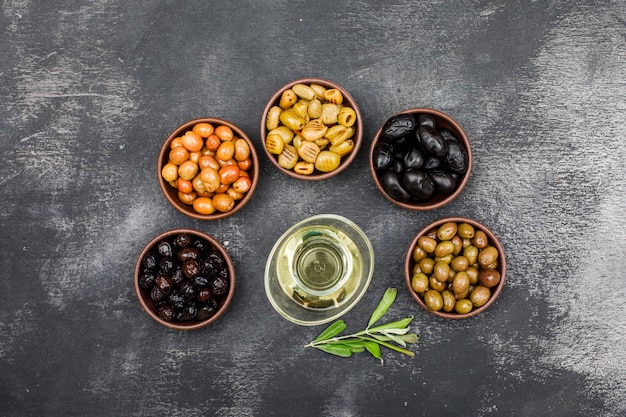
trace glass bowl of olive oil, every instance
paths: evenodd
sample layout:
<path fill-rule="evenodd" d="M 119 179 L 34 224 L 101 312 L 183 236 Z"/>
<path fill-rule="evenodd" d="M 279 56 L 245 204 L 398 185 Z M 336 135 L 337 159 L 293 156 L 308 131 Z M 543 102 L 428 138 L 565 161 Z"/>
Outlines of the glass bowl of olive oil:
<path fill-rule="evenodd" d="M 276 242 L 269 255 L 265 270 L 265 288 L 268 299 L 276 311 L 287 320 L 302 325 L 318 325 L 334 320 L 349 311 L 362 298 L 370 283 L 374 268 L 374 255 L 372 246 L 364 232 L 353 222 L 341 216 L 332 214 L 322 214 L 307 218 L 290 227 Z"/>

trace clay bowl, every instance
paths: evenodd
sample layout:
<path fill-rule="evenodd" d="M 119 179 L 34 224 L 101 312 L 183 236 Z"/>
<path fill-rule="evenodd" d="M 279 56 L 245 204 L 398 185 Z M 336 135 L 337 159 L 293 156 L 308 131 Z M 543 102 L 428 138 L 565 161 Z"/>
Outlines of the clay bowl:
<path fill-rule="evenodd" d="M 308 181 L 317 181 L 327 179 L 336 175 L 345 170 L 356 157 L 362 142 L 363 132 L 363 126 L 362 117 L 358 105 L 352 96 L 341 86 L 333 82 L 318 78 L 304 78 L 290 82 L 279 89 L 269 100 L 263 112 L 260 125 L 261 138 L 264 150 L 268 158 L 277 169 L 287 175 L 293 178 Z M 352 141 L 354 145 L 350 152 L 343 154 L 344 150 L 341 151 L 341 158 L 338 166 L 331 171 L 320 170 L 316 167 L 311 174 L 306 175 L 280 165 L 279 162 L 279 155 L 268 148 L 268 135 L 271 131 L 268 127 L 268 114 L 272 120 L 272 113 L 280 109 L 279 105 L 284 92 L 291 89 L 295 86 L 303 85 L 310 86 L 311 84 L 318 85 L 323 87 L 328 90 L 337 89 L 343 97 L 343 101 L 341 106 L 351 107 L 354 111 L 356 115 L 356 119 L 351 126 L 354 131 L 352 136 L 346 141 L 343 146 L 348 145 L 348 140 Z M 329 150 L 330 143 L 322 148 L 322 152 Z M 324 124 L 330 128 L 338 123 L 329 124 Z M 322 103 L 326 103 L 327 99 L 319 98 Z M 294 141 L 290 139 L 288 144 L 293 145 Z M 283 122 L 279 121 L 279 126 L 284 126 Z M 302 161 L 301 156 L 297 160 Z M 318 165 L 321 169 L 322 164 Z"/>
<path fill-rule="evenodd" d="M 426 108 L 413 108 L 398 113 L 392 117 L 406 114 L 413 115 L 416 121 L 414 129 L 402 140 L 391 139 L 384 134 L 385 125 L 391 118 L 386 121 L 377 131 L 371 144 L 369 161 L 371 173 L 376 186 L 386 199 L 399 206 L 408 210 L 423 211 L 440 208 L 455 199 L 465 187 L 470 176 L 472 165 L 472 153 L 470 143 L 464 131 L 456 121 L 446 114 L 440 111 Z M 379 164 L 381 153 L 380 148 L 392 144 L 395 154 L 406 155 L 408 149 L 412 146 L 419 146 L 419 142 L 416 137 L 415 131 L 417 130 L 418 116 L 435 122 L 435 129 L 440 130 L 445 129 L 453 134 L 456 139 L 457 144 L 454 145 L 455 155 L 459 155 L 459 149 L 465 150 L 465 171 L 459 172 L 457 164 L 455 173 L 446 162 L 446 156 L 438 158 L 441 162 L 438 168 L 426 168 L 427 162 L 423 163 L 417 170 L 423 178 L 423 172 L 430 178 L 436 175 L 441 178 L 441 174 L 433 174 L 433 172 L 442 171 L 452 172 L 456 177 L 452 183 L 448 182 L 448 188 L 444 191 L 444 187 L 435 185 L 435 193 L 429 197 L 419 198 L 407 192 L 408 188 L 402 184 L 403 191 L 397 192 L 389 189 L 389 183 L 403 184 L 405 174 L 401 174 L 394 179 L 393 175 L 387 174 L 388 168 L 380 169 Z M 420 147 L 422 157 L 425 162 L 430 155 Z M 448 149 L 453 149 L 451 144 Z"/>
<path fill-rule="evenodd" d="M 406 254 L 404 265 L 405 282 L 409 292 L 418 304 L 427 311 L 437 316 L 449 319 L 460 319 L 474 316 L 484 311 L 493 304 L 503 288 L 506 276 L 506 257 L 498 238 L 484 225 L 474 220 L 461 217 L 450 217 L 438 220 L 428 225 L 417 234 L 411 243 Z M 496 259 L 497 263 L 488 267 L 479 266 L 478 270 L 479 274 L 484 271 L 492 270 L 474 284 L 470 284 L 470 292 L 466 297 L 471 300 L 471 288 L 483 287 L 479 291 L 485 291 L 484 287 L 488 287 L 490 295 L 484 303 L 486 296 L 476 306 L 472 304 L 472 311 L 460 313 L 454 310 L 448 311 L 441 309 L 436 311 L 428 307 L 424 297 L 434 296 L 425 292 L 429 290 L 438 291 L 429 284 L 426 291 L 423 283 L 419 284 L 415 277 L 417 273 L 429 271 L 416 271 L 416 264 L 420 265 L 416 260 L 425 255 L 418 249 L 420 238 L 424 236 L 434 237 L 440 227 L 452 223 L 460 224 L 465 223 L 472 226 L 475 231 L 481 230 L 484 234 L 483 242 L 486 236 L 487 245 L 496 249 L 498 254 Z M 452 291 L 453 284 L 449 282 L 445 284 L 445 289 Z M 494 269 L 499 277 L 499 281 L 493 280 L 494 274 Z M 487 260 L 484 256 L 478 255 L 478 259 Z M 429 254 L 426 256 L 432 259 L 435 255 Z M 433 273 L 426 273 L 427 277 L 431 277 Z M 440 238 L 435 238 L 436 242 L 441 242 Z M 419 288 L 419 293 L 415 291 Z M 470 273 L 469 269 L 465 272 Z M 444 289 L 439 288 L 442 292 Z"/>
<path fill-rule="evenodd" d="M 232 299 L 235 289 L 235 273 L 232 261 L 224 247 L 213 237 L 205 233 L 189 229 L 174 229 L 161 234 L 152 239 L 141 252 L 136 263 L 134 274 L 134 285 L 136 294 L 142 307 L 149 316 L 160 324 L 171 329 L 184 330 L 193 330 L 202 328 L 216 321 L 225 311 Z M 175 273 L 159 271 L 159 263 L 164 257 L 158 250 L 159 243 L 167 242 L 177 250 L 174 242 L 181 234 L 190 237 L 188 247 L 200 248 L 200 259 L 208 258 L 210 253 L 217 254 L 224 261 L 219 269 L 225 269 L 227 273 L 227 279 L 216 286 L 215 284 L 203 285 L 197 288 L 209 288 L 212 292 L 209 297 L 216 301 L 206 300 L 198 301 L 197 295 L 189 297 L 196 303 L 196 308 L 200 315 L 188 320 L 180 321 L 176 319 L 167 321 L 159 315 L 156 304 L 151 295 L 151 290 L 155 284 L 151 285 L 145 275 L 150 273 L 154 277 L 161 274 L 166 275 L 171 279 L 171 292 L 184 292 L 181 285 L 176 283 Z M 172 258 L 175 268 L 182 264 L 175 254 Z M 185 279 L 186 283 L 194 279 Z M 167 294 L 162 300 L 168 300 Z M 209 282 L 215 278 L 210 276 Z M 156 262 L 156 267 L 150 265 Z M 220 290 L 213 292 L 216 287 Z M 206 276 L 205 272 L 200 276 Z"/>
<path fill-rule="evenodd" d="M 198 118 L 186 122 L 177 127 L 166 139 L 159 154 L 157 166 L 157 175 L 161 191 L 172 206 L 180 212 L 190 217 L 200 220 L 218 220 L 232 215 L 242 209 L 252 196 L 258 183 L 259 173 L 258 155 L 252 142 L 245 132 L 231 122 L 216 118 Z M 249 159 L 244 161 L 238 161 L 232 157 L 231 162 L 237 162 L 240 168 L 244 169 L 251 182 L 248 186 L 249 188 L 239 199 L 235 199 L 232 208 L 228 211 L 214 210 L 211 214 L 207 211 L 199 212 L 190 204 L 183 203 L 179 197 L 179 190 L 163 178 L 164 169 L 170 160 L 170 156 L 173 140 L 180 141 L 180 137 L 200 123 L 208 123 L 215 129 L 219 126 L 226 126 L 231 129 L 234 137 L 242 139 L 247 142 L 249 150 Z M 207 147 L 210 141 L 203 137 L 205 145 L 199 153 L 208 153 Z M 209 197 L 209 206 L 213 202 L 215 197 Z M 236 183 L 232 183 L 230 189 L 234 187 Z"/>

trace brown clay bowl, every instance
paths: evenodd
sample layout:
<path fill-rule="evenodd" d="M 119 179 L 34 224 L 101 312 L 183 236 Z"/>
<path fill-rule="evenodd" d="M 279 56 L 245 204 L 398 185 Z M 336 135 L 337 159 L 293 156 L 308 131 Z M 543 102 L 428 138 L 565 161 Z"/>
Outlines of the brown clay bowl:
<path fill-rule="evenodd" d="M 384 123 L 380 127 L 375 135 L 370 148 L 370 156 L 369 160 L 371 173 L 376 186 L 383 195 L 383 196 L 396 205 L 409 210 L 422 211 L 430 210 L 439 208 L 447 204 L 453 200 L 459 195 L 466 185 L 470 176 L 472 165 L 472 153 L 470 143 L 464 131 L 458 123 L 452 118 L 446 114 L 440 111 L 427 108 L 414 108 L 397 113 L 395 116 L 402 114 L 411 114 L 415 116 L 422 114 L 430 115 L 434 118 L 438 129 L 447 129 L 454 134 L 467 153 L 467 170 L 463 173 L 458 175 L 452 192 L 441 193 L 437 192 L 428 199 L 424 201 L 411 198 L 407 200 L 401 201 L 391 196 L 385 189 L 383 185 L 382 176 L 384 171 L 378 171 L 375 167 L 376 148 L 378 143 L 383 141 L 382 134 Z M 423 167 L 419 170 L 426 172 Z M 411 140 L 416 140 L 413 136 Z M 414 132 L 410 135 L 414 136 Z"/>
<path fill-rule="evenodd" d="M 474 316 L 482 312 L 492 305 L 502 290 L 505 282 L 506 274 L 506 259 L 504 251 L 497 237 L 484 225 L 474 220 L 461 217 L 450 217 L 438 220 L 430 224 L 417 233 L 410 245 L 405 258 L 404 266 L 405 282 L 409 292 L 418 304 L 427 311 L 437 316 L 449 319 L 460 319 Z M 429 308 L 424 298 L 426 292 L 424 291 L 417 293 L 414 288 L 412 281 L 415 274 L 421 271 L 416 271 L 416 261 L 414 253 L 421 236 L 433 236 L 441 226 L 450 223 L 455 223 L 457 224 L 466 223 L 474 227 L 475 231 L 482 230 L 486 236 L 488 244 L 496 249 L 498 254 L 497 259 L 497 264 L 494 269 L 498 273 L 500 278 L 496 285 L 493 285 L 494 281 L 489 284 L 490 295 L 487 301 L 483 304 L 479 306 L 472 306 L 471 311 L 461 314 L 454 310 L 445 312 L 443 308 L 437 311 Z M 470 284 L 471 289 L 479 286 L 484 286 L 480 280 L 475 284 Z M 451 291 L 451 287 L 452 283 L 447 283 L 446 288 Z M 488 268 L 478 267 L 479 271 Z M 430 278 L 432 273 L 426 275 Z M 427 256 L 433 258 L 433 254 Z M 427 289 L 432 289 L 430 285 Z M 436 239 L 438 243 L 441 240 Z M 469 294 L 466 298 L 470 298 Z"/>
<path fill-rule="evenodd" d="M 177 127 L 166 139 L 160 151 L 157 166 L 157 175 L 161 191 L 172 206 L 180 212 L 190 217 L 200 220 L 218 220 L 232 215 L 239 211 L 251 198 L 256 188 L 259 177 L 259 172 L 258 155 L 251 140 L 245 132 L 231 122 L 216 118 L 198 118 L 186 122 Z M 221 125 L 229 127 L 232 131 L 235 137 L 243 139 L 248 143 L 250 155 L 246 172 L 251 180 L 251 184 L 249 190 L 243 194 L 243 197 L 234 201 L 234 205 L 231 210 L 224 212 L 217 210 L 210 214 L 197 212 L 192 205 L 183 203 L 179 197 L 179 190 L 164 179 L 162 173 L 164 167 L 169 161 L 169 156 L 171 149 L 172 141 L 180 137 L 199 123 L 208 123 L 216 128 Z M 201 152 L 207 152 L 204 147 Z"/>
<path fill-rule="evenodd" d="M 345 170 L 356 157 L 359 149 L 362 143 L 363 133 L 363 123 L 361 114 L 358 105 L 352 96 L 341 86 L 333 82 L 318 78 L 304 78 L 290 82 L 279 89 L 269 100 L 263 112 L 260 125 L 261 139 L 266 154 L 271 163 L 280 171 L 293 178 L 308 181 L 315 181 L 327 179 L 336 175 Z M 266 123 L 269 113 L 274 106 L 278 106 L 282 95 L 284 91 L 292 88 L 298 84 L 303 84 L 308 85 L 315 84 L 320 85 L 328 89 L 336 89 L 340 91 L 343 96 L 343 105 L 352 107 L 356 114 L 356 120 L 353 125 L 354 133 L 350 140 L 354 141 L 354 146 L 350 153 L 342 156 L 338 167 L 331 171 L 327 172 L 323 172 L 316 169 L 310 174 L 306 175 L 297 173 L 292 169 L 287 169 L 279 164 L 277 154 L 271 153 L 268 149 L 266 142 L 269 130 Z"/>
<path fill-rule="evenodd" d="M 138 257 L 134 273 L 134 285 L 136 294 L 142 307 L 149 316 L 160 324 L 171 329 L 184 330 L 193 330 L 202 328 L 216 321 L 225 311 L 232 299 L 235 289 L 235 273 L 232 261 L 224 247 L 214 238 L 208 234 L 194 230 L 185 228 L 167 231 L 155 237 L 147 244 Z M 158 314 L 156 304 L 150 293 L 150 289 L 142 288 L 147 286 L 141 277 L 147 268 L 144 259 L 149 253 L 155 253 L 158 259 L 163 258 L 158 254 L 157 245 L 162 241 L 173 242 L 181 233 L 191 237 L 190 247 L 196 239 L 205 243 L 205 247 L 202 251 L 202 257 L 212 251 L 220 255 L 228 272 L 228 288 L 225 294 L 210 296 L 218 302 L 212 305 L 212 314 L 204 314 L 208 317 L 201 320 L 196 317 L 188 321 L 165 320 Z M 198 302 L 196 307 L 200 308 L 202 304 Z M 173 261 L 179 263 L 175 256 Z M 176 287 L 175 282 L 171 286 Z"/>

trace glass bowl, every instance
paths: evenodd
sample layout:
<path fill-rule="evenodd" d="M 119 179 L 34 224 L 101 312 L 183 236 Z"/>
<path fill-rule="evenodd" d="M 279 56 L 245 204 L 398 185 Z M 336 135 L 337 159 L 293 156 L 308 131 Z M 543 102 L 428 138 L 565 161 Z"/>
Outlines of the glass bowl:
<path fill-rule="evenodd" d="M 353 222 L 341 216 L 330 214 L 322 214 L 310 217 L 292 226 L 276 242 L 269 255 L 265 271 L 265 288 L 268 299 L 276 311 L 285 319 L 301 325 L 319 325 L 333 320 L 343 315 L 356 305 L 366 291 L 370 283 L 374 268 L 374 255 L 372 246 L 364 232 Z"/>

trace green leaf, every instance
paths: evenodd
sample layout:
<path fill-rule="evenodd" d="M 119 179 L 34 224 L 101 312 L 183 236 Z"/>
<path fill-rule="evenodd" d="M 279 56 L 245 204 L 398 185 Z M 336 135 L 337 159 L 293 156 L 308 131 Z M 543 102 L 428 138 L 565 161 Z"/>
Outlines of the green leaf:
<path fill-rule="evenodd" d="M 396 321 L 385 324 L 368 329 L 368 333 L 379 332 L 383 330 L 390 329 L 402 329 L 408 326 L 409 325 L 413 318 L 409 317 L 410 318 L 406 318 Z"/>
<path fill-rule="evenodd" d="M 406 328 L 398 329 L 394 328 L 390 329 L 386 329 L 380 332 L 386 335 L 392 335 L 390 334 L 397 335 L 403 335 L 408 333 L 410 329 L 410 327 L 404 327 Z"/>
<path fill-rule="evenodd" d="M 327 353 L 342 357 L 350 357 L 352 354 L 351 348 L 348 346 L 340 344 L 321 344 L 314 347 Z"/>
<path fill-rule="evenodd" d="M 382 362 L 382 355 L 380 347 L 377 343 L 369 341 L 365 341 L 365 345 L 364 346 L 367 351 L 374 357 L 377 359 L 381 360 L 381 364 Z"/>
<path fill-rule="evenodd" d="M 362 346 L 350 346 L 350 348 L 351 352 L 356 353 L 362 352 L 366 349 Z"/>
<path fill-rule="evenodd" d="M 321 340 L 327 340 L 337 335 L 343 331 L 347 326 L 343 320 L 337 320 L 326 328 L 313 342 L 323 341 Z"/>
<path fill-rule="evenodd" d="M 417 343 L 418 339 L 417 335 L 413 333 L 408 334 L 395 336 L 398 338 L 402 340 L 406 343 L 411 344 Z M 376 334 L 377 335 L 371 335 L 376 339 L 382 341 L 389 341 L 391 340 L 388 336 L 380 335 Z"/>
<path fill-rule="evenodd" d="M 390 340 L 394 342 L 403 347 L 406 347 L 406 343 L 400 338 L 396 335 L 390 334 L 385 335 L 390 338 Z"/>
<path fill-rule="evenodd" d="M 372 314 L 370 318 L 367 326 L 368 328 L 381 319 L 388 310 L 395 300 L 397 293 L 397 289 L 393 288 L 388 288 L 382 298 L 380 302 Z"/>

